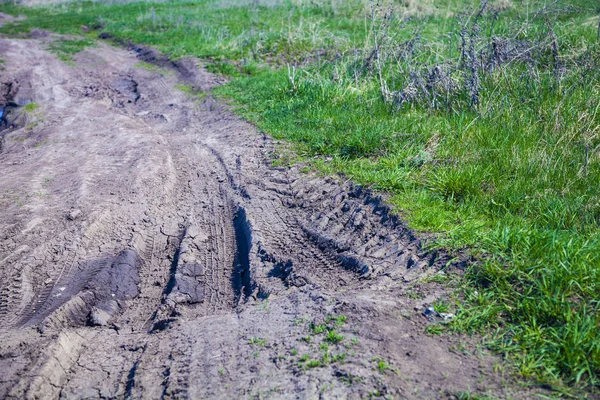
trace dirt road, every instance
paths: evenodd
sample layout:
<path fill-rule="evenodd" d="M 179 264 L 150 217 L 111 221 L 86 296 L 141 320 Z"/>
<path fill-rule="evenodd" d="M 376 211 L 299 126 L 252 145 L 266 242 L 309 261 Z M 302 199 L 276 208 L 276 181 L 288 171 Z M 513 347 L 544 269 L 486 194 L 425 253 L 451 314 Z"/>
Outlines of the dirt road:
<path fill-rule="evenodd" d="M 495 358 L 458 352 L 463 338 L 425 335 L 424 308 L 444 292 L 440 284 L 416 282 L 439 271 L 449 257 L 421 252 L 419 239 L 395 218 L 378 197 L 339 179 L 299 173 L 298 168 L 273 168 L 274 143 L 210 96 L 191 97 L 174 86 L 181 82 L 205 92 L 220 82 L 189 59 L 172 64 L 141 48 L 127 51 L 102 44 L 78 54 L 73 63 L 65 63 L 46 51 L 50 36 L 24 40 L 0 39 L 3 120 L 0 159 L 0 398 L 359 398 L 386 396 L 397 398 L 440 398 L 463 392 L 493 391 L 499 396 L 507 392 L 491 369 Z M 141 68 L 139 61 L 157 62 L 163 70 Z"/>

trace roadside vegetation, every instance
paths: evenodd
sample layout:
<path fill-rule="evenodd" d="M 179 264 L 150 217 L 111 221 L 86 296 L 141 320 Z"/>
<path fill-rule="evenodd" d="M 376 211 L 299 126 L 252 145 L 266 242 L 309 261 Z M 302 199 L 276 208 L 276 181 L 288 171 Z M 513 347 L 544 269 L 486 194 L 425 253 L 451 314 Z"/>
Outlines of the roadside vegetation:
<path fill-rule="evenodd" d="M 446 0 L 375 2 L 352 0 L 204 0 L 200 1 L 68 3 L 47 8 L 25 8 L 3 3 L 0 11 L 27 17 L 1 27 L 4 34 L 21 34 L 37 27 L 75 36 L 85 35 L 76 46 L 60 45 L 66 54 L 103 32 L 118 40 L 151 45 L 173 57 L 194 56 L 207 60 L 210 70 L 230 76 L 230 83 L 215 90 L 216 95 L 232 100 L 239 113 L 276 138 L 292 141 L 299 159 L 326 173 L 341 172 L 359 182 L 390 194 L 397 211 L 417 230 L 436 233 L 433 245 L 469 251 L 479 260 L 464 273 L 461 301 L 449 330 L 484 333 L 487 346 L 503 354 L 521 376 L 562 390 L 599 390 L 600 369 L 600 23 L 598 5 L 586 0 Z"/>

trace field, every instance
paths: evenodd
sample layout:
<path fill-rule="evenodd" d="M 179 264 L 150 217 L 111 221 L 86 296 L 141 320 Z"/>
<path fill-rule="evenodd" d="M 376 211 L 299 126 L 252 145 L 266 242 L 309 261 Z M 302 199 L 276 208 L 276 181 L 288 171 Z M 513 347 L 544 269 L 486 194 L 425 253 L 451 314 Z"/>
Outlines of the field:
<path fill-rule="evenodd" d="M 201 59 L 209 71 L 227 78 L 228 83 L 210 89 L 213 96 L 230 103 L 237 113 L 271 137 L 292 144 L 278 149 L 277 165 L 299 165 L 326 175 L 339 174 L 384 194 L 396 213 L 413 229 L 426 237 L 427 250 L 443 249 L 473 260 L 459 274 L 460 283 L 443 307 L 457 316 L 451 323 L 429 331 L 445 335 L 464 333 L 480 336 L 487 347 L 504 357 L 508 371 L 529 385 L 546 385 L 565 395 L 597 392 L 600 379 L 600 22 L 598 6 L 586 0 L 484 0 L 370 1 L 348 0 L 207 0 L 151 2 L 75 2 L 31 6 L 2 3 L 0 11 L 20 18 L 2 25 L 0 32 L 15 38 L 40 28 L 71 37 L 54 43 L 50 50 L 68 62 L 79 50 L 95 46 L 100 37 L 118 45 L 146 44 L 175 60 L 189 56 Z M 438 283 L 455 279 L 450 273 Z"/>

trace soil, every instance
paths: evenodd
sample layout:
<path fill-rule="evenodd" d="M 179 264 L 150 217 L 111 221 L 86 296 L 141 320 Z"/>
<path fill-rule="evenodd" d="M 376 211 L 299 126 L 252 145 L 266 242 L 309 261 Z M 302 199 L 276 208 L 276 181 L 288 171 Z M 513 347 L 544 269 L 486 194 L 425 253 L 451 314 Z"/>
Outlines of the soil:
<path fill-rule="evenodd" d="M 503 361 L 478 349 L 474 340 L 460 336 L 426 334 L 429 321 L 422 313 L 433 301 L 447 295 L 447 287 L 429 278 L 459 267 L 447 254 L 423 252 L 421 239 L 396 218 L 378 196 L 339 177 L 323 177 L 300 172 L 300 167 L 273 167 L 277 145 L 210 95 L 209 90 L 222 82 L 191 59 L 172 63 L 146 48 L 118 49 L 102 43 L 78 54 L 72 63 L 62 62 L 46 50 L 52 35 L 33 39 L 0 39 L 0 57 L 4 60 L 0 92 L 4 113 L 0 134 L 0 398 L 349 398 L 386 397 L 416 399 L 453 398 L 461 393 L 492 393 L 498 397 L 528 398 L 531 393 L 506 382 L 493 368 Z M 191 96 L 176 88 L 177 83 L 194 86 L 203 96 Z M 139 61 L 153 62 L 165 69 L 151 70 L 140 67 Z"/>

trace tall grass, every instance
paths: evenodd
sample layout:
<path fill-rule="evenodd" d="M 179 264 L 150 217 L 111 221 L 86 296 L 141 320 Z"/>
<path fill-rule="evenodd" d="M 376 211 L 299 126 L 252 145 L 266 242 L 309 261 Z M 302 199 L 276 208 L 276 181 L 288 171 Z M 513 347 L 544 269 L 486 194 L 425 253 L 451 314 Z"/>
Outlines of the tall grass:
<path fill-rule="evenodd" d="M 391 193 L 391 201 L 415 229 L 438 233 L 436 245 L 471 250 L 480 261 L 466 270 L 463 301 L 452 329 L 487 333 L 488 345 L 505 355 L 522 376 L 557 385 L 597 388 L 600 374 L 599 296 L 600 292 L 600 131 L 599 20 L 597 10 L 585 0 L 543 1 L 499 1 L 443 0 L 390 2 L 285 0 L 259 1 L 202 1 L 153 3 L 93 4 L 74 3 L 47 9 L 22 9 L 3 4 L 2 11 L 27 14 L 28 19 L 1 29 L 10 33 L 40 27 L 66 33 L 80 33 L 81 24 L 107 31 L 119 39 L 150 44 L 176 57 L 188 55 L 211 59 L 216 69 L 237 77 L 215 93 L 235 100 L 239 112 L 270 134 L 296 143 L 297 152 L 325 171 L 345 173 L 357 181 Z"/>
<path fill-rule="evenodd" d="M 269 132 L 298 142 L 305 154 L 333 157 L 332 161 L 318 161 L 322 168 L 345 172 L 357 180 L 395 193 L 393 200 L 416 228 L 444 233 L 437 244 L 453 247 L 468 247 L 483 260 L 466 271 L 465 299 L 453 329 L 494 333 L 488 344 L 514 361 L 520 374 L 554 384 L 597 385 L 600 368 L 599 299 L 600 267 L 600 158 L 598 45 L 593 26 L 573 32 L 573 22 L 565 17 L 572 9 L 545 5 L 518 26 L 499 20 L 498 12 L 483 7 L 456 17 L 455 28 L 442 41 L 423 38 L 423 27 L 393 17 L 393 10 L 373 7 L 364 47 L 339 57 L 334 64 L 310 65 L 291 77 L 288 72 L 235 82 L 221 92 L 237 99 L 249 116 Z"/>

